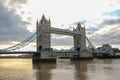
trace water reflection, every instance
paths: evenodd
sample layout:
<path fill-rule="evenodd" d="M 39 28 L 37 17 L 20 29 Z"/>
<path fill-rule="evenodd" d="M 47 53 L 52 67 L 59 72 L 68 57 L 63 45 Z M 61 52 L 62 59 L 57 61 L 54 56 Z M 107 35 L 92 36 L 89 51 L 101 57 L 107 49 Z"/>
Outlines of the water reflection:
<path fill-rule="evenodd" d="M 82 61 L 72 61 L 69 59 L 58 59 L 56 63 L 32 63 L 32 59 L 0 59 L 0 80 L 119 80 L 120 78 L 119 73 L 120 75 L 120 59 L 112 59 L 98 60 L 98 59 Z"/>
<path fill-rule="evenodd" d="M 56 68 L 52 70 L 51 71 L 52 76 L 50 80 L 74 80 L 75 79 L 74 76 L 75 78 L 74 74 L 75 70 L 74 65 L 72 65 L 70 59 L 58 59 L 56 64 Z"/>
<path fill-rule="evenodd" d="M 55 67 L 55 63 L 33 63 L 33 69 L 35 70 L 35 74 L 34 72 L 36 79 L 34 80 L 49 80 L 51 77 L 51 73 L 50 73 L 52 69 L 55 69 L 56 65 Z"/>
<path fill-rule="evenodd" d="M 34 64 L 33 68 L 36 70 L 36 80 L 41 80 L 39 79 L 46 80 L 86 80 L 87 78 L 86 72 L 87 70 L 87 63 L 89 63 L 89 61 L 72 61 L 69 59 L 58 59 L 56 63 L 38 63 Z"/>
<path fill-rule="evenodd" d="M 120 60 L 118 59 L 112 59 L 98 60 L 98 59 L 83 61 L 71 61 L 68 59 L 58 59 L 56 63 L 39 63 L 34 65 L 34 69 L 36 70 L 35 75 L 36 73 L 36 80 L 119 80 L 120 78 L 119 73 L 120 75 L 120 63 L 119 65 Z"/>
<path fill-rule="evenodd" d="M 88 79 L 87 74 L 87 65 L 92 61 L 90 60 L 91 61 L 88 60 L 86 61 L 73 61 L 72 63 L 75 67 L 75 80 L 87 80 Z"/>
<path fill-rule="evenodd" d="M 87 68 L 88 72 L 87 70 L 88 77 L 89 79 L 87 80 L 119 80 L 120 78 L 119 73 L 120 75 L 120 64 L 118 64 L 120 60 L 114 59 L 107 59 L 105 60 L 93 60 L 91 64 L 88 65 L 88 70 Z"/>
<path fill-rule="evenodd" d="M 34 77 L 33 78 L 32 66 L 31 59 L 0 59 L 0 80 L 35 80 L 33 79 Z"/>

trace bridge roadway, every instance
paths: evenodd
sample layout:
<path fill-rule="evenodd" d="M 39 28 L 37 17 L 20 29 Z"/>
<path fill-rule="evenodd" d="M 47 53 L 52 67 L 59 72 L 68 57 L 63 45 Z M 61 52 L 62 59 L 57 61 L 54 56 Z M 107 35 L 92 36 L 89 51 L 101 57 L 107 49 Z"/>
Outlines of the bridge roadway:
<path fill-rule="evenodd" d="M 1 51 L 0 54 L 36 54 L 40 52 L 34 51 L 9 51 L 11 52 L 3 51 L 5 52 Z M 78 54 L 78 52 L 76 51 L 53 51 L 57 54 Z"/>
<path fill-rule="evenodd" d="M 17 51 L 11 52 L 13 51 L 9 52 L 0 52 L 0 54 L 35 54 L 39 52 L 33 51 Z"/>
<path fill-rule="evenodd" d="M 73 31 L 65 29 L 53 28 L 52 26 L 50 29 L 51 33 L 59 34 L 64 35 L 68 35 L 72 36 L 77 34 L 78 35 L 82 34 L 81 33 L 80 31 Z"/>

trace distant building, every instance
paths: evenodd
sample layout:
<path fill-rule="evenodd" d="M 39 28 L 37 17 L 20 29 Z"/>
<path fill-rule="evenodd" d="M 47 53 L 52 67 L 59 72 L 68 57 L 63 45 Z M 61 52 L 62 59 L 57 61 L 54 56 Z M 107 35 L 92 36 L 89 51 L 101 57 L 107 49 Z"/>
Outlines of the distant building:
<path fill-rule="evenodd" d="M 102 46 L 97 48 L 97 52 L 110 55 L 110 56 L 114 55 L 114 53 L 111 46 L 108 44 L 103 44 Z"/>
<path fill-rule="evenodd" d="M 116 53 L 120 53 L 120 52 L 119 48 L 112 48 L 113 52 Z"/>

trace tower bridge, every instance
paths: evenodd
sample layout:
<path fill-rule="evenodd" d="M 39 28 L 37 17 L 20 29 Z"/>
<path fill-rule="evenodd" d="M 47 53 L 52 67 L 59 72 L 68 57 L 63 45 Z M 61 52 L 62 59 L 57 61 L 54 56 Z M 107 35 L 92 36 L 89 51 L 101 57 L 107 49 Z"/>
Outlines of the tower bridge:
<path fill-rule="evenodd" d="M 70 52 L 67 52 L 67 54 L 70 53 L 72 53 L 72 56 L 75 57 L 81 58 L 85 57 L 84 58 L 88 57 L 92 57 L 92 53 L 91 55 L 87 50 L 86 45 L 86 34 L 85 27 L 82 27 L 80 23 L 79 22 L 76 29 L 73 29 L 73 31 L 65 29 L 60 29 L 51 27 L 51 23 L 50 19 L 48 20 L 46 19 L 44 15 L 43 15 L 40 21 L 37 21 L 36 26 L 37 26 L 36 31 L 36 32 L 43 29 L 43 31 L 40 35 L 40 37 L 37 37 L 37 51 L 42 51 L 41 54 L 40 54 L 36 56 L 40 56 L 41 59 L 47 59 L 52 58 L 50 59 L 54 58 L 53 59 L 57 57 L 52 55 L 56 55 L 56 53 L 62 54 L 64 53 L 60 51 L 58 52 L 53 51 L 51 47 L 51 33 L 65 35 L 73 36 L 74 42 L 74 51 L 72 52 L 68 51 Z M 64 54 L 66 53 L 65 51 Z M 54 57 L 49 57 L 52 56 Z M 77 51 L 77 55 L 76 53 Z M 36 59 L 38 59 L 37 57 Z"/>
<path fill-rule="evenodd" d="M 44 15 L 43 15 L 40 21 L 37 21 L 36 26 L 36 32 L 32 35 L 20 43 L 16 45 L 6 48 L 2 50 L 0 50 L 0 54 L 6 53 L 7 54 L 14 53 L 12 54 L 17 53 L 15 54 L 20 53 L 34 54 L 33 55 L 33 60 L 52 60 L 56 59 L 57 55 L 57 54 L 61 54 L 66 55 L 70 54 L 69 57 L 71 58 L 72 55 L 72 58 L 90 58 L 88 57 L 92 58 L 92 54 L 91 54 L 87 51 L 86 42 L 86 34 L 85 27 L 82 27 L 80 23 L 78 23 L 77 28 L 72 30 L 62 29 L 55 28 L 51 27 L 51 23 L 50 19 L 48 20 L 46 19 Z M 74 42 L 74 51 L 62 52 L 64 51 L 54 51 L 51 47 L 51 33 L 65 35 L 73 36 Z M 30 43 L 34 40 L 37 39 L 37 51 L 35 52 L 26 52 L 22 51 L 20 52 L 21 51 L 13 52 L 13 51 L 21 48 L 29 44 Z"/>

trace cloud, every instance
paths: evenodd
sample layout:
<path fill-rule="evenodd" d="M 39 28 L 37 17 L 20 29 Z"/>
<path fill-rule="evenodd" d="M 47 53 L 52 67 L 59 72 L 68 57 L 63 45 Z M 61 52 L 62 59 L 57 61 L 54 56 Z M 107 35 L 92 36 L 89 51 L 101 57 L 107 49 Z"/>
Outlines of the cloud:
<path fill-rule="evenodd" d="M 95 34 L 93 33 L 97 33 L 95 32 L 98 31 L 106 26 L 99 24 L 91 23 L 91 24 L 87 26 L 86 31 L 86 32 L 88 36 Z"/>
<path fill-rule="evenodd" d="M 120 12 L 119 14 L 120 9 L 118 9 L 116 10 L 110 12 L 104 13 L 103 12 L 102 16 L 101 16 L 97 19 L 91 20 L 90 22 L 86 22 L 87 25 L 88 23 L 86 31 L 88 37 L 91 41 L 92 43 L 96 45 L 109 44 L 113 45 L 115 44 L 119 44 L 120 46 L 120 34 L 119 36 L 120 32 Z"/>
<path fill-rule="evenodd" d="M 109 12 L 103 14 L 106 15 L 116 16 L 119 16 L 120 15 L 119 11 L 120 13 L 120 9 L 119 9 Z"/>
<path fill-rule="evenodd" d="M 103 20 L 103 23 L 101 24 L 110 25 L 115 25 L 120 24 L 120 18 L 116 19 Z"/>
<path fill-rule="evenodd" d="M 0 4 L 2 4 L 8 7 L 15 8 L 16 7 L 20 7 L 21 4 L 26 4 L 28 0 L 0 0 Z"/>
<path fill-rule="evenodd" d="M 2 2 L 1 0 L 0 5 L 0 40 L 3 44 L 3 41 L 19 41 L 23 40 L 28 37 L 31 33 L 27 30 L 26 26 L 29 25 L 30 25 L 30 23 L 22 20 L 21 16 L 16 14 L 14 11 L 8 9 L 8 7 L 4 6 L 5 5 L 1 3 L 6 3 L 4 1 Z M 13 0 L 16 1 L 22 1 L 20 0 Z"/>
<path fill-rule="evenodd" d="M 108 44 L 112 44 L 110 45 L 115 44 L 120 44 L 120 40 L 119 42 L 120 38 L 119 35 L 120 37 L 119 33 L 120 35 L 120 25 L 106 25 L 108 26 L 104 25 L 103 26 L 101 29 L 99 26 L 99 29 L 92 29 L 92 28 L 87 31 L 88 38 L 92 41 L 93 44 L 97 45 Z M 89 33 L 91 34 L 88 34 Z"/>
<path fill-rule="evenodd" d="M 109 44 L 120 44 L 120 40 L 119 42 L 120 38 L 119 36 L 120 32 L 120 27 L 119 29 L 120 26 L 116 27 L 115 27 L 108 29 L 110 30 L 105 30 L 103 34 L 100 34 L 96 33 L 96 35 L 91 37 L 92 38 L 90 38 L 92 42 L 93 40 L 93 43 L 97 44 L 95 45 Z M 103 30 L 103 29 L 102 28 L 102 30 Z M 101 31 L 101 33 L 102 33 L 102 32 Z"/>
<path fill-rule="evenodd" d="M 86 25 L 86 31 L 87 35 L 93 43 L 97 44 L 98 45 L 106 43 L 114 44 L 118 44 L 120 43 L 119 38 L 120 30 L 119 26 L 120 28 L 120 9 L 118 9 L 117 5 L 113 3 L 109 3 L 105 1 L 98 1 L 93 4 L 93 1 L 95 0 L 88 2 L 87 0 L 79 2 L 79 0 L 77 2 L 73 0 L 73 1 L 68 4 L 67 7 L 65 7 L 68 0 L 65 2 L 63 0 L 59 2 L 55 0 L 54 0 L 56 4 L 52 6 L 50 5 L 52 4 L 51 1 L 45 2 L 44 1 L 40 3 L 39 2 L 38 0 L 35 1 L 32 6 L 36 13 L 38 11 L 42 12 L 42 10 L 49 15 L 54 16 L 54 17 L 50 19 L 56 19 L 52 21 L 53 24 L 55 23 L 53 21 L 59 21 L 58 23 L 56 22 L 56 25 L 59 24 L 75 22 L 77 22 L 72 24 L 76 24 L 79 22 Z M 0 42 L 3 43 L 5 43 L 4 42 L 8 44 L 9 43 L 4 41 L 21 41 L 28 37 L 31 33 L 27 30 L 27 26 L 30 25 L 31 25 L 31 23 L 27 21 L 23 21 L 24 14 L 26 18 L 26 14 L 28 16 L 27 12 L 29 12 L 29 9 L 30 8 L 32 9 L 29 5 L 28 8 L 26 8 L 27 4 L 22 10 L 23 6 L 22 5 L 27 3 L 28 0 L 0 0 Z M 55 38 L 56 36 L 52 39 L 52 45 L 57 46 L 65 45 L 68 46 L 73 45 L 73 41 L 72 37 L 60 37 Z M 58 10 L 57 12 L 60 13 L 60 12 L 64 12 L 62 16 L 62 14 L 57 14 L 56 15 L 56 10 Z M 29 21 L 33 19 L 34 18 L 29 16 L 28 19 Z M 99 18 L 99 15 L 101 15 L 101 13 L 106 12 L 107 11 L 107 13 L 102 14 Z M 22 15 L 19 15 L 15 13 L 20 12 Z M 61 8 L 61 4 L 63 4 L 63 5 Z M 74 7 L 71 7 L 72 4 Z M 117 0 L 118 2 L 119 4 L 119 0 Z M 89 6 L 86 7 L 87 4 Z M 110 10 L 112 12 L 108 12 Z M 73 4 L 75 4 L 77 5 L 73 5 Z M 109 6 L 107 5 L 110 4 Z M 39 9 L 37 8 L 40 7 Z M 64 2 L 64 4 L 62 3 Z M 102 7 L 101 5 L 102 3 Z M 46 3 L 48 4 L 45 4 Z M 36 6 L 38 7 L 35 7 Z M 54 7 L 55 6 L 57 7 Z M 43 7 L 45 8 L 42 8 Z M 68 12 L 65 12 L 66 11 Z M 39 15 L 39 12 L 38 13 Z"/>
<path fill-rule="evenodd" d="M 109 25 L 119 25 L 120 23 L 120 9 L 117 9 L 117 10 L 110 12 L 104 13 L 104 16 L 107 16 L 109 18 L 103 19 L 103 22 L 100 24 Z"/>
<path fill-rule="evenodd" d="M 17 3 L 18 4 L 23 4 L 27 3 L 27 0 L 9 0 L 9 4 L 13 5 Z"/>
<path fill-rule="evenodd" d="M 119 42 L 120 38 L 119 36 L 120 32 L 120 12 L 119 14 L 120 9 L 116 9 L 118 10 L 115 10 L 111 12 L 104 13 L 100 16 L 97 18 L 90 20 L 91 21 L 86 20 L 82 20 L 75 23 L 72 23 L 75 25 L 80 22 L 81 24 L 85 24 L 86 26 L 86 32 L 87 36 L 91 41 L 92 43 L 96 45 L 109 44 L 120 44 L 120 40 Z M 55 43 L 55 44 L 62 45 L 60 44 L 65 45 L 63 44 L 67 45 L 66 44 L 65 42 L 61 42 L 63 41 L 67 41 L 67 40 L 70 42 L 68 43 L 67 43 L 68 46 L 70 43 L 74 43 L 68 39 L 66 38 L 63 39 L 59 39 L 61 40 L 54 39 Z"/>

